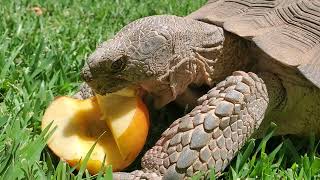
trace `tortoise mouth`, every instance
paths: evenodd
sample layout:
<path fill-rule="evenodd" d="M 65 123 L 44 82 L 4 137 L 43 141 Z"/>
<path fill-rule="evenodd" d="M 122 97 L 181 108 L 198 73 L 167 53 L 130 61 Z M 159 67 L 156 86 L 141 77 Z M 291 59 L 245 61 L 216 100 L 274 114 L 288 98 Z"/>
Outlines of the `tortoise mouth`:
<path fill-rule="evenodd" d="M 94 92 L 100 95 L 104 95 L 108 93 L 113 93 L 127 87 L 134 87 L 134 84 L 133 84 L 129 81 L 122 79 L 107 79 L 103 78 L 105 79 L 101 79 L 93 80 L 86 83 L 92 88 Z"/>

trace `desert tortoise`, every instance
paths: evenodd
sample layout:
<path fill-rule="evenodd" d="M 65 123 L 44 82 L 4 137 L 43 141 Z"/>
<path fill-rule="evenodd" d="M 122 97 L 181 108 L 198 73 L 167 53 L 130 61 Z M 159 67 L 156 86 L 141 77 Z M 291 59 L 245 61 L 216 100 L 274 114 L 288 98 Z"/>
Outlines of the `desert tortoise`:
<path fill-rule="evenodd" d="M 142 169 L 129 173 L 114 173 L 117 178 L 130 179 L 142 177 L 152 179 L 162 178 L 167 179 L 181 179 L 192 176 L 198 170 L 206 171 L 213 166 L 218 173 L 223 171 L 244 143 L 257 129 L 262 130 L 271 120 L 278 124 L 278 134 L 289 134 L 308 135 L 310 131 L 320 135 L 320 0 L 210 0 L 207 4 L 187 17 L 164 15 L 142 18 L 127 25 L 113 38 L 101 44 L 89 58 L 82 72 L 82 77 L 89 86 L 84 86 L 77 95 L 83 97 L 90 95 L 92 90 L 96 93 L 103 94 L 115 91 L 128 86 L 140 86 L 154 97 L 156 106 L 161 107 L 172 101 L 193 104 L 192 99 L 197 97 L 196 87 L 206 85 L 213 88 L 197 100 L 195 108 L 189 113 L 173 122 L 157 142 L 155 146 L 146 153 L 142 160 Z"/>

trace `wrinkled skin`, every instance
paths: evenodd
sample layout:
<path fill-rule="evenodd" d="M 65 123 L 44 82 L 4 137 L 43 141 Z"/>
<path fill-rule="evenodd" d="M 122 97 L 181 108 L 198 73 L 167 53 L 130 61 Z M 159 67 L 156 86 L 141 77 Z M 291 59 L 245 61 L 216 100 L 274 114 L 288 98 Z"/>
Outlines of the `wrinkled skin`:
<path fill-rule="evenodd" d="M 196 172 L 200 170 L 207 172 L 213 166 L 218 174 L 222 172 L 245 142 L 259 127 L 264 130 L 273 117 L 280 125 L 282 122 L 280 134 L 306 134 L 310 129 L 319 133 L 318 122 L 319 113 L 315 115 L 305 112 L 320 112 L 317 102 L 320 102 L 319 90 L 311 86 L 305 87 L 298 84 L 293 84 L 277 74 L 279 72 L 287 72 L 284 67 L 267 59 L 261 58 L 248 41 L 226 32 L 216 26 L 191 19 L 172 16 L 152 16 L 135 21 L 126 26 L 113 38 L 101 44 L 89 58 L 82 72 L 82 77 L 89 86 L 85 85 L 76 96 L 82 98 L 89 96 L 94 92 L 100 94 L 110 93 L 129 86 L 142 88 L 154 97 L 156 107 L 161 107 L 175 100 L 191 97 L 190 88 L 206 85 L 212 88 L 209 92 L 197 100 L 197 105 L 191 112 L 176 120 L 162 135 L 154 147 L 147 152 L 142 159 L 142 169 L 129 173 L 115 173 L 113 177 L 123 179 L 137 179 L 141 178 L 154 179 L 181 179 L 192 176 Z M 302 102 L 306 104 L 301 108 L 295 105 Z M 294 77 L 298 75 L 291 70 Z M 299 99 L 307 99 L 305 102 Z M 308 99 L 318 99 L 313 101 Z"/>
<path fill-rule="evenodd" d="M 101 44 L 89 58 L 85 67 L 83 68 L 82 77 L 97 93 L 102 94 L 113 92 L 128 86 L 140 86 L 155 97 L 155 106 L 160 107 L 176 99 L 177 96 L 183 93 L 190 84 L 197 85 L 205 84 L 210 85 L 216 80 L 227 76 L 221 73 L 222 70 L 228 68 L 227 64 L 216 58 L 223 54 L 221 49 L 224 42 L 224 34 L 221 28 L 196 21 L 173 16 L 154 16 L 141 19 L 129 24 L 125 27 L 113 38 Z M 209 57 L 205 56 L 210 53 Z"/>

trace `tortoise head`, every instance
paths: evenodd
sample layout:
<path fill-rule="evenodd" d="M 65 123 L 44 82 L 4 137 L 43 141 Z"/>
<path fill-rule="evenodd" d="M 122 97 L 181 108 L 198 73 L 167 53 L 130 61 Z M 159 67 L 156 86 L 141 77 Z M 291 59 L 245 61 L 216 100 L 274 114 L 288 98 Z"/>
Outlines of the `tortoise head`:
<path fill-rule="evenodd" d="M 111 39 L 101 44 L 89 57 L 86 64 L 83 69 L 82 76 L 88 85 L 98 94 L 102 94 L 114 92 L 128 86 L 136 86 L 141 87 L 155 97 L 155 106 L 160 107 L 175 99 L 177 95 L 181 94 L 189 84 L 193 82 L 197 77 L 197 68 L 196 64 L 191 57 L 194 57 L 194 47 L 201 46 L 200 44 L 206 40 L 200 31 L 205 31 L 210 32 L 200 25 L 198 21 L 174 16 L 151 16 L 134 21 L 126 26 Z"/>

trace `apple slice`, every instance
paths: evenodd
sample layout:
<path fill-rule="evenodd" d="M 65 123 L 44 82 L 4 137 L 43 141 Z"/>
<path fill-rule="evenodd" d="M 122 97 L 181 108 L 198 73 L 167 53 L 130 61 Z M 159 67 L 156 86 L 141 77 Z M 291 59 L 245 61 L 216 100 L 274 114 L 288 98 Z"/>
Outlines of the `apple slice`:
<path fill-rule="evenodd" d="M 74 99 L 69 97 L 59 97 L 52 102 L 46 110 L 42 120 L 42 130 L 53 121 L 52 127 L 56 127 L 55 131 L 48 141 L 49 148 L 58 156 L 73 166 L 83 159 L 89 150 L 101 134 L 105 133 L 98 141 L 93 151 L 87 164 L 87 168 L 92 175 L 99 171 L 103 161 L 104 155 L 106 155 L 105 165 L 112 165 L 113 171 L 118 171 L 123 169 L 133 162 L 144 146 L 148 132 L 149 124 L 148 110 L 140 98 L 130 91 L 120 91 L 119 93 L 115 93 L 104 96 L 98 96 L 83 100 Z"/>

